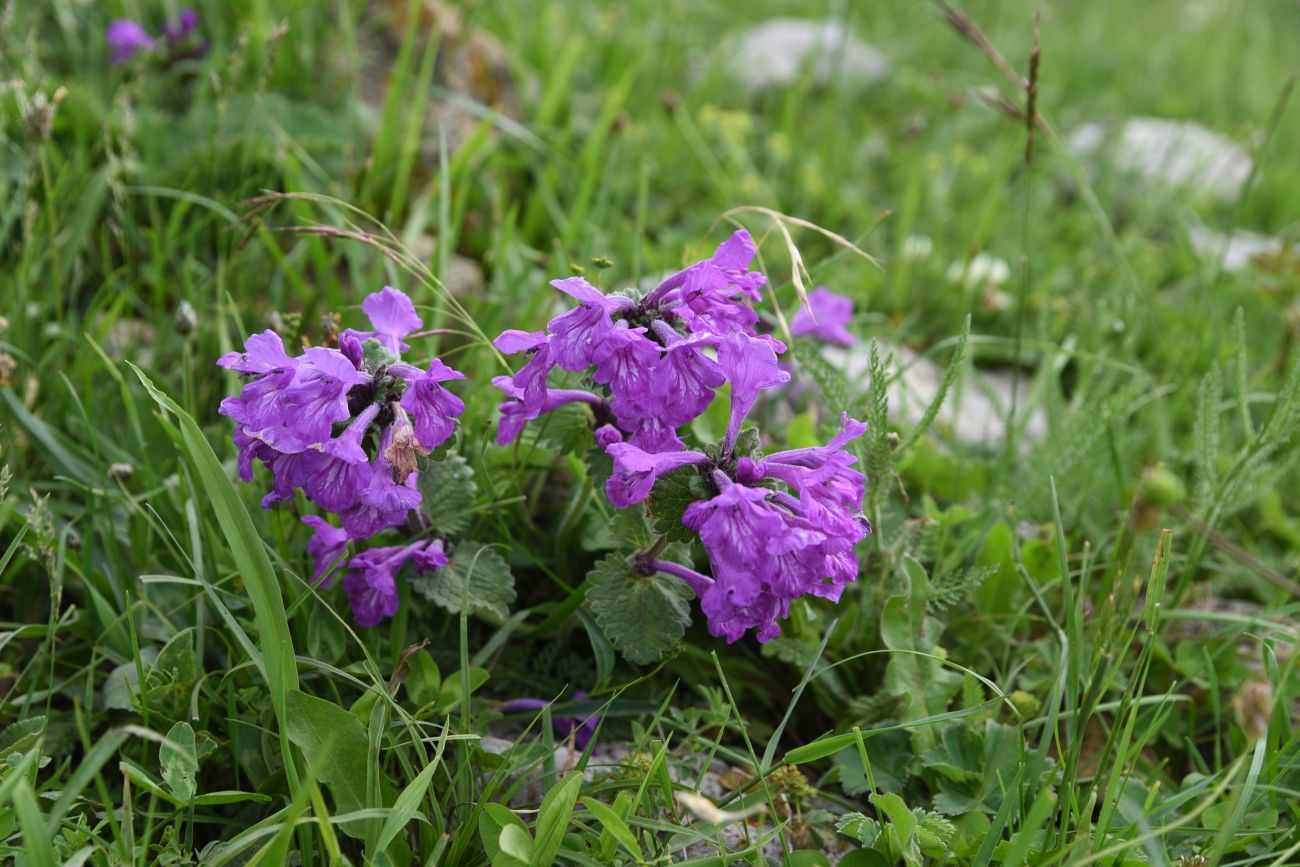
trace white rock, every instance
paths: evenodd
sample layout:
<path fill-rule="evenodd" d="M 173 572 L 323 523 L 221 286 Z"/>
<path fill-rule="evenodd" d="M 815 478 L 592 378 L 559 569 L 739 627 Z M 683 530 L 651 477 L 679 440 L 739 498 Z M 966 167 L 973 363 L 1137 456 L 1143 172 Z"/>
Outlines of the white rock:
<path fill-rule="evenodd" d="M 966 445 L 1000 446 L 1005 443 L 1007 434 L 1006 417 L 1014 390 L 1014 377 L 1010 372 L 969 370 L 949 392 L 931 427 Z M 909 427 L 919 422 L 939 390 L 945 370 L 933 362 L 903 347 L 882 347 L 882 355 L 893 353 L 891 375 L 895 374 L 888 391 L 890 419 Z M 864 393 L 868 384 L 868 349 L 866 343 L 849 347 L 826 346 L 822 350 L 823 356 L 842 371 L 850 383 L 860 383 Z M 1032 377 L 1026 374 L 1020 377 L 1016 424 L 1023 426 L 1019 447 L 1023 450 L 1047 434 L 1046 416 L 1040 408 L 1035 408 L 1026 422 L 1023 417 Z"/>
<path fill-rule="evenodd" d="M 1248 269 L 1254 257 L 1278 253 L 1282 248 L 1284 243 L 1280 238 L 1244 230 L 1236 230 L 1226 234 L 1203 226 L 1196 225 L 1189 228 L 1188 233 L 1190 243 L 1195 252 L 1205 258 L 1218 261 L 1224 270 L 1232 272 Z"/>
<path fill-rule="evenodd" d="M 733 37 L 726 50 L 732 75 L 751 93 L 794 83 L 806 69 L 815 83 L 825 84 L 835 80 L 873 82 L 887 77 L 890 71 L 889 61 L 877 49 L 859 39 L 838 21 L 789 18 L 773 18 Z"/>
<path fill-rule="evenodd" d="M 1231 200 L 1239 195 L 1251 171 L 1252 159 L 1245 148 L 1222 135 L 1193 122 L 1146 117 L 1129 118 L 1116 132 L 1099 123 L 1090 123 L 1079 128 L 1070 136 L 1069 145 L 1074 154 L 1096 162 L 1099 158 L 1108 160 L 1116 169 L 1133 175 L 1149 186 L 1190 189 L 1221 200 Z"/>

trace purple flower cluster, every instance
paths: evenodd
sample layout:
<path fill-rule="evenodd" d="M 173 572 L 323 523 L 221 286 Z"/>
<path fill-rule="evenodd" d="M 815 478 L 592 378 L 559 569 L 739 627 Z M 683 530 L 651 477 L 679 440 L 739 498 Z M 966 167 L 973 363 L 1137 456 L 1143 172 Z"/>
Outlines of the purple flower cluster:
<path fill-rule="evenodd" d="M 730 381 L 734 408 L 727 443 L 738 433 L 740 420 L 753 404 L 759 390 L 789 378 L 777 365 L 777 354 L 786 350 L 782 342 L 754 330 L 759 318 L 751 305 L 760 300 L 765 276 L 747 269 L 756 252 L 752 237 L 741 229 L 718 247 L 714 255 L 671 276 L 643 298 L 628 294 L 605 294 L 579 276 L 553 281 L 552 286 L 579 302 L 576 307 L 552 319 L 544 331 L 530 332 L 507 330 L 493 344 L 504 353 L 530 353 L 527 362 L 513 377 L 497 377 L 493 382 L 505 394 L 497 440 L 503 445 L 515 440 L 528 422 L 567 403 L 589 403 L 598 421 L 617 423 L 601 435 L 606 439 L 627 437 L 636 447 L 655 454 L 685 447 L 676 431 L 700 415 L 710 405 L 716 388 Z M 550 389 L 547 380 L 555 367 L 574 372 L 589 372 L 594 389 Z"/>
<path fill-rule="evenodd" d="M 264 508 L 293 497 L 299 488 L 319 507 L 339 515 L 341 529 L 313 515 L 303 519 L 316 533 L 309 546 L 320 584 L 327 584 L 350 542 L 362 541 L 385 529 L 402 525 L 420 502 L 415 461 L 448 440 L 465 405 L 440 383 L 465 377 L 435 358 L 425 370 L 400 360 L 404 337 L 422 325 L 408 296 L 390 287 L 367 297 L 361 306 L 373 325 L 370 331 L 344 330 L 338 348 L 312 347 L 295 357 L 287 354 L 281 336 L 270 330 L 249 337 L 242 352 L 231 352 L 216 363 L 247 376 L 240 393 L 221 402 L 220 412 L 236 422 L 234 440 L 239 449 L 239 476 L 251 482 L 255 458 L 272 471 L 273 489 L 261 500 Z M 395 575 L 408 561 L 427 572 L 447 563 L 441 540 L 425 540 L 401 547 L 369 549 L 352 558 L 344 582 L 358 624 L 371 627 L 397 610 Z"/>
<path fill-rule="evenodd" d="M 191 34 L 196 34 L 199 24 L 199 17 L 196 11 L 187 8 L 180 11 L 177 21 L 165 25 L 161 37 L 157 38 L 151 35 L 143 25 L 132 19 L 116 19 L 110 22 L 106 29 L 105 39 L 110 51 L 110 62 L 116 65 L 126 63 L 139 53 L 152 51 L 164 45 L 173 56 L 179 56 L 187 53 L 191 56 L 200 56 L 207 51 L 207 43 L 201 40 L 188 51 L 184 51 L 184 43 Z"/>
<path fill-rule="evenodd" d="M 506 395 L 497 442 L 513 442 L 527 422 L 568 402 L 586 402 L 600 424 L 595 438 L 614 463 L 605 491 L 614 506 L 624 509 L 649 498 L 659 477 L 683 467 L 696 467 L 708 495 L 685 508 L 682 523 L 697 533 L 711 560 L 712 577 L 648 554 L 638 558 L 639 569 L 669 573 L 685 581 L 699 598 L 711 632 L 733 642 L 753 628 L 762 642 L 775 637 L 792 601 L 806 593 L 836 600 L 859 572 L 854 548 L 871 530 L 860 509 L 866 483 L 846 445 L 863 434 L 865 425 L 844 415 L 841 432 L 825 446 L 780 452 L 760 459 L 737 450 L 739 429 L 763 390 L 783 384 L 791 377 L 777 359 L 786 346 L 755 329 L 765 276 L 748 270 L 756 251 L 750 235 L 742 230 L 721 244 L 713 256 L 671 276 L 647 295 L 605 294 L 577 276 L 551 283 L 579 305 L 551 320 L 544 332 L 505 331 L 494 344 L 505 353 L 529 352 L 527 363 L 512 377 L 498 377 L 494 382 Z M 853 313 L 851 301 L 819 287 L 792 322 L 792 332 L 843 344 L 855 340 L 845 328 Z M 730 389 L 730 411 L 725 439 L 709 451 L 688 450 L 677 431 L 705 411 L 724 382 Z M 548 377 L 555 367 L 574 372 L 591 371 L 592 390 L 548 388 Z"/>
<path fill-rule="evenodd" d="M 844 586 L 856 579 L 859 567 L 854 548 L 871 530 L 860 510 L 866 478 L 852 466 L 857 460 L 844 447 L 865 432 L 865 424 L 843 415 L 841 431 L 825 445 L 779 452 L 760 458 L 722 454 L 718 459 L 698 450 L 652 455 L 624 442 L 606 447 L 615 467 L 606 489 L 612 503 L 622 508 L 645 500 L 658 477 L 681 466 L 699 466 L 710 495 L 687 506 L 681 521 L 697 533 L 708 552 L 712 568 L 712 578 L 668 561 L 651 559 L 647 566 L 683 579 L 699 597 L 711 633 L 734 643 L 749 629 L 755 629 L 761 643 L 775 637 L 792 601 L 806 593 L 838 601 Z"/>

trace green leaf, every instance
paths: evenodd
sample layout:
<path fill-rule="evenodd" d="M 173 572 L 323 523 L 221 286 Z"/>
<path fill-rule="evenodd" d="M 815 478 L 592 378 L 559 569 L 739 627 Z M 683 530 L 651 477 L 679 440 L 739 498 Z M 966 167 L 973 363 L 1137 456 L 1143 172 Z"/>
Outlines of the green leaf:
<path fill-rule="evenodd" d="M 426 650 L 420 650 L 408 657 L 407 661 L 409 672 L 404 683 L 407 694 L 418 707 L 422 707 L 432 702 L 437 698 L 442 681 L 440 670 L 435 660 Z"/>
<path fill-rule="evenodd" d="M 139 694 L 141 705 L 148 708 L 151 713 L 173 721 L 183 718 L 186 714 L 193 687 L 198 674 L 194 648 L 194 629 L 190 628 L 177 633 L 163 648 L 145 674 L 144 684 Z"/>
<path fill-rule="evenodd" d="M 682 467 L 658 478 L 646 505 L 646 514 L 658 534 L 665 535 L 672 541 L 687 542 L 694 538 L 694 533 L 682 524 L 682 515 L 689 505 L 705 497 L 705 491 L 697 470 L 693 467 Z"/>
<path fill-rule="evenodd" d="M 472 520 L 472 512 L 478 493 L 472 469 L 464 457 L 455 453 L 449 453 L 440 460 L 429 460 L 421 463 L 418 481 L 418 487 L 422 496 L 421 508 L 437 530 L 445 534 L 459 534 L 469 527 Z"/>
<path fill-rule="evenodd" d="M 468 677 L 468 690 L 471 695 L 481 687 L 489 678 L 489 672 L 481 668 L 471 667 L 466 675 L 461 671 L 455 671 L 442 682 L 435 705 L 437 715 L 445 715 L 459 706 L 463 698 L 464 692 L 461 681 Z"/>
<path fill-rule="evenodd" d="M 787 449 L 807 448 L 822 445 L 822 441 L 817 435 L 815 413 L 811 409 L 796 416 L 787 426 L 785 432 L 785 444 Z"/>
<path fill-rule="evenodd" d="M 622 550 L 647 548 L 654 542 L 656 535 L 645 519 L 643 507 L 633 506 L 625 509 L 615 509 L 607 519 L 597 508 L 589 511 L 582 539 L 583 549 L 590 551 Z"/>
<path fill-rule="evenodd" d="M 939 622 L 925 613 L 932 591 L 924 569 L 913 557 L 907 556 L 897 574 L 896 592 L 887 599 L 881 612 L 881 638 L 886 647 L 900 652 L 891 654 L 885 672 L 885 687 L 905 699 L 899 709 L 901 722 L 912 722 L 944 712 L 962 684 L 960 675 L 940 662 L 934 654 L 941 629 Z M 931 748 L 936 740 L 933 731 L 927 726 L 917 726 L 912 733 L 913 746 L 918 753 Z"/>
<path fill-rule="evenodd" d="M 637 862 L 644 861 L 643 856 L 635 837 L 623 818 L 611 807 L 594 798 L 583 798 L 582 803 L 600 822 L 605 829 L 623 846 L 633 855 Z"/>
<path fill-rule="evenodd" d="M 509 605 L 515 601 L 514 579 L 508 564 L 495 549 L 474 541 L 467 541 L 457 545 L 447 566 L 428 574 L 416 576 L 409 581 L 414 590 L 452 613 L 461 613 L 466 600 L 470 611 L 477 609 L 486 610 L 501 618 L 509 616 Z"/>
<path fill-rule="evenodd" d="M 737 457 L 751 457 L 761 450 L 761 436 L 757 428 L 747 427 L 740 431 L 733 446 L 733 451 Z"/>
<path fill-rule="evenodd" d="M 1024 592 L 1024 588 L 1016 573 L 1014 559 L 1014 535 L 1008 523 L 1003 521 L 996 524 L 985 537 L 976 558 L 976 565 L 996 570 L 985 577 L 973 594 L 975 605 L 979 612 L 986 615 L 1008 613 L 1017 609 Z"/>
<path fill-rule="evenodd" d="M 814 850 L 798 850 L 789 852 L 784 861 L 786 867 L 830 867 L 830 863 L 827 857 L 823 852 Z"/>
<path fill-rule="evenodd" d="M 889 860 L 875 849 L 865 848 L 847 852 L 839 861 L 839 867 L 893 867 Z"/>
<path fill-rule="evenodd" d="M 836 823 L 836 831 L 845 836 L 855 839 L 865 847 L 871 847 L 879 838 L 882 828 L 879 822 L 858 812 L 851 812 L 841 815 Z"/>
<path fill-rule="evenodd" d="M 428 764 L 406 787 L 395 799 L 392 814 L 385 820 L 375 844 L 376 850 L 385 850 L 397 836 L 416 815 L 431 783 L 434 774 L 441 764 L 442 755 L 445 747 L 447 730 L 444 728 L 435 752 Z"/>
<path fill-rule="evenodd" d="M 574 773 L 567 777 L 547 793 L 540 806 L 534 834 L 535 842 L 530 867 L 550 867 L 559 849 L 575 805 L 582 780 L 582 774 Z"/>
<path fill-rule="evenodd" d="M 1017 728 L 990 720 L 980 732 L 961 723 L 944 727 L 935 747 L 921 755 L 921 763 L 937 791 L 933 800 L 934 808 L 947 815 L 960 815 L 973 810 L 995 813 L 1002 802 L 1002 785 L 1014 777 L 1024 751 L 1024 739 Z M 1025 778 L 1030 785 L 1036 782 L 1037 776 L 1027 773 Z"/>
<path fill-rule="evenodd" d="M 159 756 L 163 781 L 181 803 L 190 803 L 197 794 L 196 776 L 198 765 L 194 730 L 188 723 L 182 721 L 173 725 L 166 735 L 167 742 L 160 746 Z"/>
<path fill-rule="evenodd" d="M 45 819 L 41 814 L 35 793 L 26 779 L 20 779 L 16 784 L 11 794 L 14 812 L 22 831 L 23 843 L 22 850 L 27 863 L 36 867 L 55 867 L 59 862 L 55 854 Z"/>
<path fill-rule="evenodd" d="M 923 853 L 931 857 L 940 858 L 948 854 L 949 847 L 956 833 L 956 827 L 952 822 L 938 813 L 921 810 L 914 811 L 919 821 L 916 830 L 917 841 Z"/>
<path fill-rule="evenodd" d="M 522 864 L 526 864 L 531 861 L 533 854 L 533 841 L 524 828 L 511 824 L 507 824 L 501 829 L 498 839 L 498 847 L 499 853 L 517 861 Z M 495 858 L 493 864 L 501 863 Z"/>
<path fill-rule="evenodd" d="M 587 575 L 588 586 L 585 603 L 610 641 L 630 662 L 648 665 L 662 659 L 682 636 L 690 620 L 689 605 L 692 594 L 686 584 L 679 579 L 659 573 L 646 576 L 634 575 L 625 559 L 617 554 L 608 554 Z"/>
<path fill-rule="evenodd" d="M 26 718 L 13 723 L 0 732 L 0 760 L 14 753 L 25 753 L 37 742 L 45 728 L 46 716 L 41 715 Z"/>
<path fill-rule="evenodd" d="M 574 402 L 562 405 L 544 416 L 542 420 L 534 423 L 539 425 L 539 442 L 545 446 L 554 450 L 559 454 L 580 454 L 591 445 L 594 420 L 590 407 L 583 403 Z"/>
<path fill-rule="evenodd" d="M 612 474 L 612 460 L 603 449 L 598 446 L 594 446 L 585 452 L 584 461 L 587 468 L 588 475 L 595 489 L 603 490 L 606 483 Z"/>
<path fill-rule="evenodd" d="M 332 702 L 295 690 L 289 694 L 287 705 L 289 738 L 311 762 L 311 771 L 328 789 L 334 800 L 336 812 L 347 813 L 393 802 L 395 794 L 386 776 L 378 774 L 382 804 L 371 804 L 366 791 L 370 768 L 369 745 L 366 729 L 352 714 Z M 364 839 L 367 820 L 361 819 L 341 823 L 340 828 L 351 837 Z"/>
<path fill-rule="evenodd" d="M 501 850 L 500 846 L 501 830 L 507 826 L 516 826 L 527 835 L 526 827 L 523 821 L 504 805 L 497 803 L 485 803 L 479 815 L 478 826 L 481 842 L 489 859 L 495 859 Z"/>
<path fill-rule="evenodd" d="M 902 730 L 895 730 L 864 738 L 864 743 L 877 789 L 886 792 L 900 792 L 910 775 L 908 769 L 913 757 L 909 747 L 909 734 Z M 856 749 L 847 749 L 836 754 L 832 763 L 839 769 L 840 786 L 847 795 L 857 796 L 869 791 L 869 782 L 859 754 Z"/>

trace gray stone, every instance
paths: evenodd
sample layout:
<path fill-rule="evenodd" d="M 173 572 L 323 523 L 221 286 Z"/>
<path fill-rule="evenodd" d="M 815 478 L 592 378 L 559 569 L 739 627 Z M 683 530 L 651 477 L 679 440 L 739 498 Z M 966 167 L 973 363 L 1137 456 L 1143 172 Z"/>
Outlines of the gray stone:
<path fill-rule="evenodd" d="M 1199 256 L 1218 262 L 1225 271 L 1234 272 L 1248 269 L 1255 258 L 1278 253 L 1284 247 L 1284 242 L 1276 237 L 1244 230 L 1235 230 L 1229 233 L 1224 233 L 1202 226 L 1197 225 L 1189 228 L 1188 235 L 1192 247 Z"/>
<path fill-rule="evenodd" d="M 1069 147 L 1074 154 L 1097 166 L 1107 162 L 1115 168 L 1138 179 L 1146 186 L 1185 189 L 1220 200 L 1230 200 L 1239 196 L 1252 169 L 1252 160 L 1246 148 L 1226 137 L 1194 122 L 1147 117 L 1132 117 L 1115 128 L 1099 123 L 1089 123 L 1075 130 L 1069 139 Z"/>
<path fill-rule="evenodd" d="M 1013 374 L 1002 371 L 986 371 L 976 368 L 967 371 L 949 393 L 931 427 L 966 445 L 1000 446 L 1007 440 L 1006 417 L 1015 388 Z M 888 393 L 890 420 L 911 427 L 920 421 L 932 400 L 938 393 L 946 369 L 904 347 L 881 347 L 882 355 L 893 353 L 892 378 Z M 866 343 L 848 347 L 827 346 L 822 349 L 823 356 L 845 374 L 850 383 L 859 383 L 864 394 L 868 384 L 868 349 Z M 1027 422 L 1016 421 L 1023 425 L 1020 448 L 1027 448 L 1047 433 L 1046 417 L 1040 408 L 1034 408 Z M 1016 405 L 1018 415 L 1025 410 L 1032 375 L 1021 375 Z"/>
<path fill-rule="evenodd" d="M 789 18 L 773 18 L 733 37 L 726 50 L 730 72 L 751 93 L 792 84 L 806 71 L 815 83 L 826 84 L 835 81 L 870 83 L 886 78 L 890 71 L 889 62 L 880 51 L 855 36 L 845 25 L 838 21 Z"/>

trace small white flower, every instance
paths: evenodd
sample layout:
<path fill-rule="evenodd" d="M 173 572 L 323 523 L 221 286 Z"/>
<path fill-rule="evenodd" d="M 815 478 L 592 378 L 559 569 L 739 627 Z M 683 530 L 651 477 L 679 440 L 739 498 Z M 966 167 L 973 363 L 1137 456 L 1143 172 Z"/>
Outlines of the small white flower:
<path fill-rule="evenodd" d="M 933 243 L 930 237 L 923 235 L 909 235 L 904 240 L 902 245 L 901 254 L 905 261 L 920 263 L 928 260 L 933 250 Z"/>
<path fill-rule="evenodd" d="M 1006 284 L 1010 277 L 1010 268 L 1006 260 L 980 252 L 968 262 L 960 260 L 953 263 L 948 270 L 946 276 L 948 283 L 966 288 L 985 287 L 999 287 Z"/>

